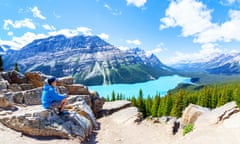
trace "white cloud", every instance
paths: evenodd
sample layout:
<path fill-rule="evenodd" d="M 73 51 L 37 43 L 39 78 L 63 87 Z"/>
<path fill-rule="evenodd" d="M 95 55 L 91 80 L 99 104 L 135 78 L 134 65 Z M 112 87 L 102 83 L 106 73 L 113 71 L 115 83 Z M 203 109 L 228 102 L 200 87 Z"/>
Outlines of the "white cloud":
<path fill-rule="evenodd" d="M 92 29 L 91 29 L 87 27 L 79 27 L 78 26 L 77 31 L 82 33 L 84 35 L 94 35 L 92 33 Z"/>
<path fill-rule="evenodd" d="M 93 31 L 89 28 L 85 27 L 78 27 L 75 29 L 62 29 L 57 31 L 53 31 L 49 32 L 49 35 L 54 36 L 52 35 L 57 35 L 62 34 L 66 36 L 67 37 L 71 37 L 81 34 L 88 36 L 89 34 L 89 36 L 94 35 L 90 32 Z"/>
<path fill-rule="evenodd" d="M 125 0 L 127 1 L 127 5 L 133 5 L 137 7 L 141 7 L 145 5 L 144 4 L 148 1 L 146 0 Z"/>
<path fill-rule="evenodd" d="M 4 20 L 4 26 L 3 26 L 5 30 L 9 30 L 9 25 L 10 25 L 14 28 L 21 28 L 25 27 L 30 29 L 34 29 L 36 28 L 34 24 L 31 19 L 26 18 L 23 20 L 18 20 L 14 22 L 12 20 L 8 19 L 9 20 Z"/>
<path fill-rule="evenodd" d="M 225 5 L 230 5 L 235 3 L 239 3 L 240 1 L 240 0 L 220 0 L 220 4 Z"/>
<path fill-rule="evenodd" d="M 127 40 L 125 41 L 129 44 L 137 45 L 141 45 L 141 41 L 137 40 Z"/>
<path fill-rule="evenodd" d="M 148 51 L 146 51 L 146 55 L 149 56 L 152 54 L 156 54 L 162 52 L 164 50 L 161 48 L 155 48 L 155 49 Z"/>
<path fill-rule="evenodd" d="M 46 18 L 46 17 L 42 15 L 40 10 L 39 10 L 37 6 L 34 6 L 31 10 L 33 14 L 33 17 L 39 18 L 45 20 Z"/>
<path fill-rule="evenodd" d="M 227 0 L 229 4 L 230 3 L 231 4 L 235 2 L 237 0 Z"/>
<path fill-rule="evenodd" d="M 217 47 L 219 43 L 223 42 L 240 41 L 240 11 L 236 10 L 229 10 L 229 18 L 227 21 L 220 23 L 213 23 L 211 13 L 213 10 L 208 9 L 206 5 L 204 5 L 201 1 L 195 0 L 172 0 L 170 4 L 165 13 L 165 17 L 159 20 L 163 23 L 159 26 L 161 30 L 167 28 L 176 27 L 180 27 L 182 31 L 182 37 L 193 37 L 193 42 L 201 44 L 202 49 L 198 53 L 190 54 L 177 53 L 177 58 L 174 58 L 174 61 L 183 60 L 184 58 L 189 60 L 196 61 L 200 59 L 204 60 L 203 57 L 207 59 L 220 51 Z M 227 2 L 237 2 L 232 0 Z"/>
<path fill-rule="evenodd" d="M 167 63 L 170 64 L 174 64 L 184 62 L 192 63 L 197 62 L 206 62 L 224 52 L 221 49 L 217 48 L 217 44 L 204 44 L 206 45 L 202 45 L 202 49 L 200 51 L 193 53 L 189 53 L 175 52 L 176 56 L 172 57 L 174 58 L 169 58 Z"/>
<path fill-rule="evenodd" d="M 11 48 L 16 50 L 20 49 L 24 46 L 36 39 L 46 38 L 50 36 L 60 35 L 61 34 L 66 36 L 67 37 L 71 37 L 82 34 L 87 35 L 94 35 L 90 32 L 93 31 L 89 28 L 85 27 L 78 27 L 75 29 L 62 29 L 55 31 L 51 31 L 47 33 L 49 34 L 45 34 L 39 33 L 41 34 L 36 34 L 31 32 L 27 32 L 23 34 L 23 35 L 19 37 L 14 36 L 13 35 L 12 40 L 1 40 L 0 38 L 0 44 L 3 45 L 7 45 L 11 46 Z M 108 35 L 103 33 L 101 35 L 107 38 Z"/>
<path fill-rule="evenodd" d="M 161 44 L 157 44 L 155 48 L 151 50 L 147 51 L 146 52 L 146 53 L 149 57 L 151 54 L 156 54 L 160 53 L 167 48 L 164 47 L 164 43 L 159 43 Z"/>
<path fill-rule="evenodd" d="M 108 4 L 104 4 L 104 7 L 109 10 L 113 10 L 112 9 Z"/>
<path fill-rule="evenodd" d="M 122 15 L 122 12 L 116 9 L 112 9 L 108 4 L 104 4 L 104 6 L 107 10 L 111 12 L 111 14 L 116 16 L 121 15 Z"/>
<path fill-rule="evenodd" d="M 3 45 L 8 45 L 12 47 L 10 48 L 17 50 L 21 48 L 27 44 L 33 41 L 33 40 L 47 37 L 47 35 L 41 34 L 37 34 L 29 32 L 28 32 L 24 34 L 20 37 L 16 37 L 14 36 L 11 41 L 5 41 L 0 39 L 0 43 Z"/>
<path fill-rule="evenodd" d="M 60 15 L 55 13 L 54 11 L 53 14 L 56 18 L 61 18 L 61 16 Z"/>
<path fill-rule="evenodd" d="M 57 29 L 53 26 L 47 25 L 49 24 L 45 24 L 41 26 L 43 27 L 43 28 L 50 31 L 55 30 Z"/>
<path fill-rule="evenodd" d="M 8 31 L 8 36 L 12 36 L 13 34 L 13 32 L 11 30 L 9 33 Z"/>
<path fill-rule="evenodd" d="M 203 44 L 221 42 L 229 42 L 233 40 L 235 40 L 240 41 L 240 11 L 236 10 L 229 10 L 229 16 L 230 20 L 226 21 L 221 24 L 213 23 L 211 21 L 211 10 L 207 9 L 207 7 L 202 3 L 198 1 L 194 0 L 179 0 L 177 1 L 172 1 L 169 7 L 166 11 L 166 17 L 165 17 L 159 20 L 163 23 L 160 25 L 160 29 L 179 26 L 182 30 L 182 35 L 185 37 L 191 36 L 194 37 L 194 42 L 197 43 Z"/>
<path fill-rule="evenodd" d="M 186 37 L 186 36 L 190 36 L 198 33 L 210 28 L 214 26 L 211 22 L 211 10 L 207 9 L 207 7 L 201 2 L 194 0 L 179 0 L 175 1 L 172 1 L 165 14 L 167 16 L 159 20 L 164 24 L 160 24 L 160 29 L 161 29 L 178 26 L 182 28 L 182 35 Z"/>
<path fill-rule="evenodd" d="M 104 33 L 102 33 L 100 34 L 97 35 L 102 39 L 107 40 L 109 39 L 109 35 Z"/>
<path fill-rule="evenodd" d="M 124 46 L 118 46 L 119 49 L 125 51 L 125 50 L 129 50 L 131 48 Z"/>

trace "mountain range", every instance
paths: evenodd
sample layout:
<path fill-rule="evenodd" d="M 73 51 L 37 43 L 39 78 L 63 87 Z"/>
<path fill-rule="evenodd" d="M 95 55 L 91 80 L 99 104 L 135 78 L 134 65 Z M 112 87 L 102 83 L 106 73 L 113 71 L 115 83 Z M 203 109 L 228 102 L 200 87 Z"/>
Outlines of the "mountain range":
<path fill-rule="evenodd" d="M 7 70 L 12 69 L 14 64 L 18 63 L 21 72 L 34 71 L 40 71 L 50 75 L 54 75 L 58 77 L 73 75 L 76 83 L 81 83 L 87 85 L 98 85 L 116 83 L 132 83 L 141 82 L 153 79 L 156 79 L 161 76 L 171 75 L 175 73 L 173 69 L 163 64 L 154 54 L 148 55 L 141 48 L 136 48 L 123 51 L 96 36 L 84 36 L 82 35 L 69 38 L 62 35 L 58 35 L 42 39 L 38 39 L 28 44 L 18 51 L 12 51 L 7 53 L 3 58 L 5 63 L 4 68 Z"/>
<path fill-rule="evenodd" d="M 188 63 L 179 63 L 175 65 L 173 65 L 171 66 L 177 69 L 180 70 L 187 72 L 206 72 L 212 74 L 220 74 L 229 75 L 240 74 L 240 53 L 229 53 L 227 54 L 221 54 L 217 56 L 206 62 Z"/>

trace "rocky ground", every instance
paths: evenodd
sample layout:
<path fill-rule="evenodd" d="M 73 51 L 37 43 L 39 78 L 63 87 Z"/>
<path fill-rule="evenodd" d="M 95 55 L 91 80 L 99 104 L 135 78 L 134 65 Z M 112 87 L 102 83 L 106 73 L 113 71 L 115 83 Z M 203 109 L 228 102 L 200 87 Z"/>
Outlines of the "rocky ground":
<path fill-rule="evenodd" d="M 234 102 L 226 105 L 220 108 L 211 111 L 204 108 L 193 105 L 189 106 L 185 111 L 189 112 L 183 114 L 182 123 L 190 120 L 194 120 L 195 125 L 195 129 L 187 135 L 183 136 L 182 133 L 182 129 L 180 128 L 177 134 L 173 136 L 172 132 L 173 122 L 177 119 L 171 118 L 168 122 L 166 118 L 156 119 L 147 119 L 140 122 L 141 115 L 135 107 L 131 107 L 127 101 L 119 101 L 115 102 L 107 103 L 103 106 L 105 109 L 105 113 L 112 113 L 110 114 L 98 119 L 99 129 L 94 131 L 94 133 L 82 144 L 144 144 L 148 143 L 155 144 L 204 144 L 236 144 L 240 143 L 240 136 L 239 138 L 240 130 L 240 114 Z M 12 144 L 23 143 L 28 144 L 32 143 L 37 144 L 63 144 L 67 143 L 72 144 L 79 144 L 80 142 L 76 139 L 72 140 L 52 138 L 37 138 L 25 136 L 18 132 L 12 130 L 0 124 L 0 134 L 1 144 Z M 199 111 L 203 112 L 197 119 L 193 119 Z M 222 120 L 215 117 L 219 116 L 226 119 Z"/>

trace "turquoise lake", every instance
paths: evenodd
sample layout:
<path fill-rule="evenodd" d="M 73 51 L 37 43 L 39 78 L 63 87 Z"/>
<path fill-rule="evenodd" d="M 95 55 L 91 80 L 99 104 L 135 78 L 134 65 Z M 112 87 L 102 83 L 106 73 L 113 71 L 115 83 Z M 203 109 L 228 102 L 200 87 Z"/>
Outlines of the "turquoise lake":
<path fill-rule="evenodd" d="M 93 90 L 98 92 L 100 96 L 104 97 L 106 98 L 107 96 L 111 97 L 113 90 L 117 96 L 117 93 L 121 94 L 126 97 L 126 98 L 134 96 L 137 97 L 139 93 L 139 90 L 142 89 L 143 93 L 143 97 L 145 98 L 149 96 L 154 96 L 158 93 L 160 93 L 160 96 L 162 96 L 166 95 L 168 90 L 175 88 L 179 83 L 191 83 L 190 80 L 190 78 L 178 76 L 179 75 L 175 75 L 173 76 L 168 76 L 160 77 L 159 79 L 155 80 L 153 80 L 141 83 L 129 84 L 118 84 L 106 85 L 92 86 L 88 86 L 89 90 Z"/>

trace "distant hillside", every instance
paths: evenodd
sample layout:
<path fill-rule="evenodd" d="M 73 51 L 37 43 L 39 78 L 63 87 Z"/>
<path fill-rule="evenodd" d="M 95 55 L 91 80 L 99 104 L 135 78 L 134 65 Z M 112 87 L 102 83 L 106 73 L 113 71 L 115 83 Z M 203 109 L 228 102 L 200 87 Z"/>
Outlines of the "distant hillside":
<path fill-rule="evenodd" d="M 216 74 L 233 75 L 240 74 L 240 53 L 232 53 L 228 54 L 222 54 L 214 58 L 209 61 L 205 62 L 191 63 L 179 63 L 171 66 L 173 67 L 180 70 L 187 72 L 206 72 L 210 74 Z"/>
<path fill-rule="evenodd" d="M 63 35 L 58 35 L 56 36 L 52 36 L 48 38 L 35 40 L 22 48 L 20 51 L 13 51 L 4 56 L 5 69 L 11 69 L 16 61 L 19 65 L 21 72 L 32 71 L 40 71 L 46 74 L 53 75 L 59 77 L 73 75 L 77 83 L 82 83 L 88 85 L 95 85 L 115 83 L 132 83 L 141 82 L 153 79 L 156 79 L 161 76 L 174 74 L 174 70 L 162 64 L 158 58 L 154 55 L 147 56 L 145 52 L 139 48 L 132 49 L 125 51 L 123 51 L 108 43 L 96 36 L 77 36 L 68 38 Z"/>

